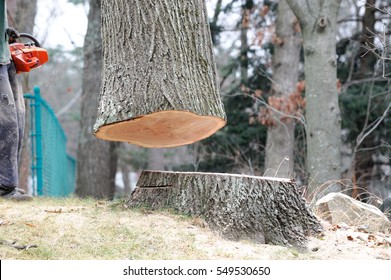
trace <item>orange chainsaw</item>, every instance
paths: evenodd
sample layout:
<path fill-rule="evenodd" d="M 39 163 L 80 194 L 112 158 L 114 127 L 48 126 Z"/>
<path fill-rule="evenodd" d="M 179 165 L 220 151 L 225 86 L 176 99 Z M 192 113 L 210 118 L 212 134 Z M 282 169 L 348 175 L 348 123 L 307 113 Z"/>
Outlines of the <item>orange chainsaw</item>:
<path fill-rule="evenodd" d="M 26 43 L 14 42 L 10 44 L 10 50 L 13 63 L 14 62 L 17 74 L 24 72 L 30 72 L 30 70 L 39 67 L 48 61 L 48 53 L 46 49 L 40 47 L 39 42 L 32 35 L 25 33 L 20 33 L 20 38 L 27 38 L 33 42 Z"/>

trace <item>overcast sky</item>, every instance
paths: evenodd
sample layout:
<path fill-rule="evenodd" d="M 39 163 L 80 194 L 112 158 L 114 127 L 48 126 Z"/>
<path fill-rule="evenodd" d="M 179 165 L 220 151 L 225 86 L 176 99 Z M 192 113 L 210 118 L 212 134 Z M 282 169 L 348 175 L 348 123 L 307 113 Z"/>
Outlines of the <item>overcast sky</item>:
<path fill-rule="evenodd" d="M 62 45 L 65 49 L 69 50 L 74 48 L 75 45 L 79 47 L 83 45 L 88 22 L 87 18 L 88 14 L 88 5 L 75 5 L 67 1 L 69 0 L 38 0 L 38 8 L 35 23 L 35 29 L 34 34 L 36 35 L 43 46 L 48 47 L 55 47 L 58 45 Z M 214 6 L 214 1 L 210 0 L 206 0 L 209 12 L 210 14 L 213 10 Z"/>
<path fill-rule="evenodd" d="M 65 49 L 69 50 L 77 46 L 79 47 L 83 45 L 85 35 L 87 28 L 88 5 L 75 5 L 65 0 L 38 0 L 38 8 L 36 17 L 34 34 L 36 34 L 39 40 L 44 47 L 54 47 L 61 44 Z"/>

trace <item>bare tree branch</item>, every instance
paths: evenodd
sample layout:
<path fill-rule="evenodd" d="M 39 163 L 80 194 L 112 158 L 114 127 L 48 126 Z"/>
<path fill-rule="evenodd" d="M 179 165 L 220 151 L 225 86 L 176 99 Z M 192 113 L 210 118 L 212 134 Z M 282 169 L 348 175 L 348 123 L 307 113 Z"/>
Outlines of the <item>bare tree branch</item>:
<path fill-rule="evenodd" d="M 364 135 L 363 132 L 364 132 L 366 128 L 364 128 L 364 129 L 360 134 L 357 139 L 356 147 L 358 148 L 365 139 L 367 137 L 376 129 L 385 118 L 390 110 L 391 108 L 391 101 L 388 105 L 388 106 L 381 117 L 376 120 L 375 122 L 368 126 L 366 127 L 371 127 L 370 131 L 369 129 Z"/>
<path fill-rule="evenodd" d="M 294 119 L 301 123 L 304 127 L 305 125 L 305 116 L 301 114 L 300 113 L 300 117 L 294 116 L 295 115 L 290 115 L 278 110 L 275 108 L 271 106 L 262 98 L 251 95 L 247 95 L 245 96 L 249 97 L 263 105 L 272 111 L 282 116 L 283 117 Z M 242 93 L 236 93 L 234 94 L 225 94 L 227 95 L 222 94 L 222 96 L 228 97 L 243 96 L 246 94 Z"/>

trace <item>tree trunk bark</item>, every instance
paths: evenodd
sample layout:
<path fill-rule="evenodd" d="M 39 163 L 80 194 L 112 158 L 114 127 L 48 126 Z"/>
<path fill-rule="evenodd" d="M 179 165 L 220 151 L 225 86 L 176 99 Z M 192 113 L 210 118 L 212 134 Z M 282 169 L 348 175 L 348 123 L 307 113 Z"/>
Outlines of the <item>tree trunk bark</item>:
<path fill-rule="evenodd" d="M 278 2 L 278 16 L 276 26 L 276 37 L 280 40 L 276 40 L 275 51 L 273 57 L 273 80 L 275 81 L 272 85 L 273 96 L 284 99 L 284 102 L 289 102 L 289 97 L 294 92 L 299 76 L 300 53 L 302 42 L 300 34 L 295 30 L 296 18 L 286 1 L 284 0 Z M 289 177 L 293 175 L 294 159 L 294 130 L 295 126 L 293 118 L 285 121 L 282 120 L 281 115 L 274 113 L 276 120 L 275 124 L 268 127 L 266 146 L 265 167 L 267 174 L 272 174 L 279 177 Z"/>
<path fill-rule="evenodd" d="M 123 141 L 146 147 L 173 147 L 192 143 L 209 136 L 225 125 L 226 118 L 222 102 L 219 95 L 216 68 L 213 56 L 211 38 L 206 12 L 205 0 L 180 1 L 176 0 L 154 1 L 142 0 L 134 1 L 116 0 L 112 1 L 102 0 L 103 67 L 102 84 L 98 110 L 98 115 L 94 128 L 96 136 L 106 140 Z"/>
<path fill-rule="evenodd" d="M 115 190 L 115 175 L 117 163 L 116 147 L 116 143 L 106 142 L 95 138 L 92 133 L 92 127 L 97 114 L 96 106 L 98 98 L 98 94 L 100 86 L 102 57 L 101 40 L 101 31 L 100 24 L 101 12 L 100 8 L 101 0 L 90 0 L 90 9 L 88 19 L 88 28 L 85 40 L 84 49 L 84 63 L 83 86 L 81 113 L 81 134 L 79 139 L 77 165 L 76 194 L 81 197 L 91 196 L 97 198 L 113 198 Z"/>
<path fill-rule="evenodd" d="M 120 169 L 122 173 L 124 186 L 124 194 L 123 194 L 125 197 L 130 196 L 132 191 L 131 188 L 131 184 L 129 176 L 131 174 L 129 174 L 131 170 L 127 164 L 123 163 L 124 164 L 120 165 Z"/>
<path fill-rule="evenodd" d="M 9 26 L 16 28 L 20 32 L 32 34 L 34 27 L 35 16 L 37 11 L 37 0 L 7 0 L 7 8 L 9 12 Z"/>
<path fill-rule="evenodd" d="M 305 0 L 286 0 L 299 20 L 303 36 L 304 42 L 305 75 L 306 85 L 305 89 L 306 97 L 306 123 L 307 145 L 307 170 L 310 176 L 310 185 L 307 193 L 312 196 L 320 194 L 324 195 L 330 192 L 341 190 L 340 185 L 333 183 L 321 191 L 327 181 L 341 179 L 341 157 L 340 153 L 341 141 L 341 126 L 340 113 L 338 101 L 336 61 L 336 34 L 337 14 L 340 1 L 336 0 L 325 1 L 319 0 L 310 2 Z"/>
<path fill-rule="evenodd" d="M 321 232 L 321 226 L 316 218 L 307 207 L 304 200 L 299 194 L 293 181 L 285 179 L 214 173 L 208 173 L 143 171 L 138 181 L 136 189 L 129 201 L 127 206 L 134 207 L 147 206 L 155 208 L 171 207 L 180 212 L 191 215 L 202 216 L 212 229 L 217 230 L 230 239 L 248 239 L 263 243 L 279 244 L 297 246 L 305 246 L 307 234 Z"/>
<path fill-rule="evenodd" d="M 362 32 L 360 42 L 363 46 L 366 46 L 372 48 L 375 46 L 374 42 L 376 37 L 373 32 L 375 32 L 376 17 L 375 15 L 377 10 L 376 5 L 376 0 L 367 0 L 365 5 L 365 13 L 362 19 Z M 359 74 L 358 78 L 362 78 L 361 79 L 373 76 L 374 66 L 376 62 L 376 58 L 374 54 L 363 47 L 361 47 L 359 54 L 360 63 Z"/>
<path fill-rule="evenodd" d="M 242 10 L 242 15 L 240 35 L 240 40 L 241 44 L 240 49 L 240 72 L 241 84 L 247 86 L 248 86 L 249 83 L 248 78 L 248 70 L 249 62 L 248 53 L 249 49 L 248 44 L 248 32 L 250 21 L 251 9 L 253 5 L 252 0 L 246 0 L 246 2 Z"/>

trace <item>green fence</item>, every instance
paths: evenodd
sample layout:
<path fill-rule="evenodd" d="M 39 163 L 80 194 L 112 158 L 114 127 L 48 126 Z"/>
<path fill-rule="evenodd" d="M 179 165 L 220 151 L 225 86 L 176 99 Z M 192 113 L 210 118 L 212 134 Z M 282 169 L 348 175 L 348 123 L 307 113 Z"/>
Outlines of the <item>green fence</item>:
<path fill-rule="evenodd" d="M 61 126 L 52 109 L 46 101 L 40 97 L 40 87 L 34 87 L 34 94 L 24 94 L 25 98 L 29 100 L 30 112 L 31 167 L 31 173 L 33 194 L 40 196 L 48 196 L 61 197 L 66 196 L 73 192 L 75 187 L 75 183 L 76 161 L 66 153 L 66 144 L 67 138 Z"/>

